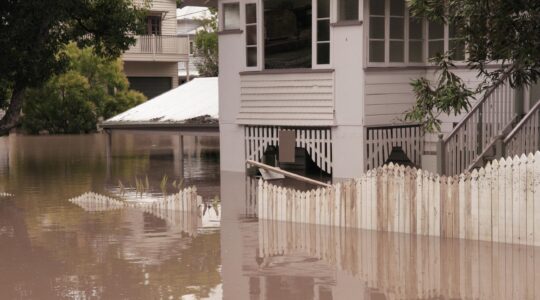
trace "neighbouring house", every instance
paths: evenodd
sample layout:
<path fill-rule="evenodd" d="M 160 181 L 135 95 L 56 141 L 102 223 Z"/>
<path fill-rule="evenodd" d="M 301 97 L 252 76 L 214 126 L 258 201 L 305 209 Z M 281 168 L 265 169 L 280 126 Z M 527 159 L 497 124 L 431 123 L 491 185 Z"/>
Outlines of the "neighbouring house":
<path fill-rule="evenodd" d="M 188 61 L 189 49 L 188 37 L 177 37 L 176 9 L 176 0 L 155 0 L 150 2 L 151 4 L 146 21 L 146 32 L 144 35 L 136 36 L 136 44 L 126 51 L 122 57 L 124 64 L 124 69 L 130 83 L 131 88 L 141 92 L 150 99 L 155 97 L 178 86 L 178 65 Z M 142 3 L 144 0 L 136 0 L 135 3 Z"/>
<path fill-rule="evenodd" d="M 197 57 L 194 45 L 194 39 L 197 32 L 202 29 L 201 20 L 210 18 L 211 16 L 209 9 L 205 7 L 195 6 L 186 6 L 177 10 L 177 36 L 188 39 L 189 47 L 189 60 L 178 64 L 178 72 L 179 84 L 184 83 L 195 77 L 200 76 L 196 65 Z"/>
<path fill-rule="evenodd" d="M 471 111 L 458 116 L 442 116 L 442 140 L 436 135 L 424 135 L 419 125 L 404 122 L 405 113 L 416 101 L 409 82 L 419 77 L 434 78 L 435 70 L 428 62 L 428 58 L 450 49 L 455 50 L 458 59 L 465 59 L 464 44 L 454 36 L 453 25 L 433 23 L 410 16 L 405 0 L 219 0 L 219 84 L 221 151 L 221 167 L 223 171 L 245 172 L 247 160 L 264 161 L 270 156 L 284 152 L 293 145 L 295 153 L 284 161 L 290 165 L 303 158 L 337 179 L 356 177 L 387 162 L 392 151 L 404 153 L 414 165 L 452 175 L 471 169 L 496 156 L 520 154 L 539 147 L 539 95 L 536 88 L 515 91 L 506 85 L 498 86 L 477 99 Z M 480 81 L 473 72 L 460 65 L 456 71 L 472 88 Z M 291 144 L 290 130 L 295 133 Z M 522 138 L 534 132 L 530 139 Z M 281 161 L 279 166 L 288 165 Z"/>

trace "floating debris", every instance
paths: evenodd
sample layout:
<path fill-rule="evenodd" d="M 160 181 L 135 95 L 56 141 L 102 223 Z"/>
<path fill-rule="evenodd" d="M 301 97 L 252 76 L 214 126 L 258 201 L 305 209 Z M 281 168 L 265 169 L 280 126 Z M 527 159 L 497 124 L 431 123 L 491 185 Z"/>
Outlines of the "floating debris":
<path fill-rule="evenodd" d="M 0 192 L 0 198 L 3 197 L 12 197 L 15 195 L 8 193 L 4 192 Z"/>

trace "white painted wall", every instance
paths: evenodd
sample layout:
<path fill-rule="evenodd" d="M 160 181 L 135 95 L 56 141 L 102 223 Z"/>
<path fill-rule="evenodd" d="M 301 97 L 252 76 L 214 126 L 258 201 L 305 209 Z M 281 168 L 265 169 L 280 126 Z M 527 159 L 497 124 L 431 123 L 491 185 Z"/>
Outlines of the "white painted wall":
<path fill-rule="evenodd" d="M 221 171 L 245 172 L 245 163 L 244 136 L 243 127 L 235 123 L 238 115 L 240 107 L 240 77 L 239 73 L 242 69 L 244 58 L 242 49 L 244 44 L 243 34 L 227 34 L 219 36 L 219 66 L 220 71 L 219 80 L 220 134 Z"/>

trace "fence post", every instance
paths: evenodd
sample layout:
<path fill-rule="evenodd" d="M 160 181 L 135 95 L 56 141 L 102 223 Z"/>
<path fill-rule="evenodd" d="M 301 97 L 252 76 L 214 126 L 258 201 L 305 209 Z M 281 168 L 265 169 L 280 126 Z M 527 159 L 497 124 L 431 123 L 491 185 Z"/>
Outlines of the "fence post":
<path fill-rule="evenodd" d="M 480 104 L 479 111 L 477 127 L 477 145 L 476 155 L 480 155 L 483 151 L 483 106 L 481 105 Z"/>
<path fill-rule="evenodd" d="M 438 136 L 438 140 L 436 145 L 437 163 L 437 173 L 441 175 L 444 175 L 445 171 L 445 156 L 444 145 L 443 134 L 439 134 Z"/>

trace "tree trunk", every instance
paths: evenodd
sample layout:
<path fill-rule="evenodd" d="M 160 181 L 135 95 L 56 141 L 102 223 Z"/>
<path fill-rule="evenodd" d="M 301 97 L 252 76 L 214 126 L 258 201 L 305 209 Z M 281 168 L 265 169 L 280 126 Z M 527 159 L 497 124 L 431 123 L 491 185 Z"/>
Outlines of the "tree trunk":
<path fill-rule="evenodd" d="M 8 135 L 11 129 L 18 125 L 20 119 L 23 102 L 24 89 L 15 88 L 12 94 L 8 108 L 4 117 L 0 121 L 0 135 Z"/>

